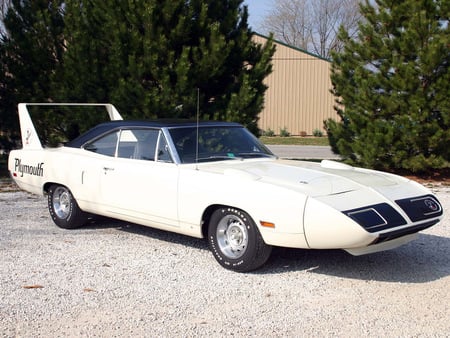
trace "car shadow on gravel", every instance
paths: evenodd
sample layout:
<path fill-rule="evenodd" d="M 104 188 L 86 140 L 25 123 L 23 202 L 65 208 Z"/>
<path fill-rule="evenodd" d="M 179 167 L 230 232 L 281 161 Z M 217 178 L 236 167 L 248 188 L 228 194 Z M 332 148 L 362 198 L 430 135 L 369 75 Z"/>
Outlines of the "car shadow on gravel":
<path fill-rule="evenodd" d="M 360 256 L 353 256 L 342 250 L 306 250 L 283 248 L 274 248 L 270 259 L 261 269 L 255 272 L 259 274 L 281 274 L 288 271 L 305 271 L 313 273 L 353 279 L 409 283 L 424 283 L 450 276 L 450 238 L 424 234 L 420 234 L 418 239 L 394 250 L 387 251 Z"/>
<path fill-rule="evenodd" d="M 267 263 L 259 269 L 250 273 L 255 274 L 281 274 L 294 271 L 302 271 L 345 278 L 391 282 L 414 283 L 424 283 L 450 276 L 450 238 L 420 233 L 418 239 L 396 249 L 362 256 L 353 256 L 342 250 L 306 250 L 275 247 Z M 104 218 L 96 221 L 83 228 L 87 230 L 106 229 L 110 228 L 171 243 L 183 245 L 202 250 L 209 250 L 206 240 L 169 232 L 127 222 Z"/>
<path fill-rule="evenodd" d="M 114 229 L 125 232 L 138 235 L 149 237 L 154 239 L 176 244 L 184 245 L 203 250 L 209 250 L 208 247 L 207 242 L 203 239 L 187 236 L 142 225 L 137 224 L 104 217 L 100 217 L 82 228 L 87 230 Z"/>

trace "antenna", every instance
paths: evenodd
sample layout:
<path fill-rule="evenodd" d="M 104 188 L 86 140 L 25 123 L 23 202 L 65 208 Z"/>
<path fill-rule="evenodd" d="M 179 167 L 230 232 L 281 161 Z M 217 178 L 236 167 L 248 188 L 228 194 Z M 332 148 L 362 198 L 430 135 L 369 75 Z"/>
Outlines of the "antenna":
<path fill-rule="evenodd" d="M 199 109 L 200 100 L 199 95 L 200 91 L 198 87 L 197 89 L 197 105 L 196 124 L 196 155 L 195 159 L 196 163 L 196 170 L 198 170 L 197 163 L 198 163 L 199 143 L 199 113 L 200 107 Z"/>

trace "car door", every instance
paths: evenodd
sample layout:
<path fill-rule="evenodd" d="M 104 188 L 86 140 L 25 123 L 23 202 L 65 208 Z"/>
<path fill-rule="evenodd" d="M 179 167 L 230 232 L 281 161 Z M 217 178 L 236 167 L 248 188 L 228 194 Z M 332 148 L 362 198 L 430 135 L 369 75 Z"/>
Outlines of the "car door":
<path fill-rule="evenodd" d="M 178 167 L 174 164 L 170 155 L 164 135 L 160 130 L 147 128 L 136 128 L 132 129 L 124 129 L 117 132 L 117 142 L 114 152 L 114 156 L 104 156 L 100 169 L 100 195 L 109 215 L 121 219 L 133 220 L 138 223 L 151 225 L 178 226 L 177 201 Z"/>

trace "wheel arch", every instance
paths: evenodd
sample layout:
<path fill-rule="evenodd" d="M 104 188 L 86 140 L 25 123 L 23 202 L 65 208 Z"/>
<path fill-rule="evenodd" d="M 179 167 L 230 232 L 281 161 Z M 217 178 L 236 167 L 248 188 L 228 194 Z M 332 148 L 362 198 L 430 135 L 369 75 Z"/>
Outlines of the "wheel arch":
<path fill-rule="evenodd" d="M 255 224 L 258 229 L 258 225 L 251 215 L 248 211 L 240 207 L 235 206 L 226 204 L 212 204 L 207 207 L 204 211 L 202 215 L 201 222 L 201 229 L 202 237 L 206 239 L 208 232 L 208 227 L 211 217 L 215 210 L 219 209 L 220 208 L 232 208 L 237 209 L 243 211 L 249 215 L 249 216 Z"/>
<path fill-rule="evenodd" d="M 217 203 L 219 204 L 213 204 L 208 206 L 204 211 L 202 215 L 201 222 L 201 233 L 203 238 L 206 238 L 208 233 L 208 227 L 211 217 L 215 210 L 219 209 L 220 208 L 230 208 L 237 209 L 243 211 L 248 214 L 248 215 L 251 219 L 260 232 L 261 232 L 260 226 L 258 222 L 257 222 L 249 211 L 241 207 L 239 207 L 232 205 L 227 204 L 223 204 Z"/>
<path fill-rule="evenodd" d="M 254 217 L 248 210 L 248 209 L 236 206 L 230 204 L 226 204 L 216 203 L 218 204 L 213 204 L 208 206 L 204 211 L 201 218 L 201 234 L 203 238 L 207 238 L 208 230 L 209 223 L 212 215 L 217 209 L 224 208 L 231 208 L 239 210 L 245 212 L 250 218 L 253 222 L 260 233 L 264 240 L 264 233 L 263 233 L 260 225 Z"/>
<path fill-rule="evenodd" d="M 47 194 L 49 190 L 52 185 L 60 185 L 65 187 L 70 190 L 69 188 L 62 184 L 55 182 L 46 182 L 45 184 L 44 182 L 43 189 L 43 193 L 46 194 Z"/>
<path fill-rule="evenodd" d="M 204 211 L 201 220 L 201 230 L 202 236 L 203 238 L 207 238 L 208 231 L 208 227 L 211 217 L 215 210 L 216 210 L 223 207 L 229 207 L 228 205 L 220 204 L 215 204 L 208 206 Z"/>

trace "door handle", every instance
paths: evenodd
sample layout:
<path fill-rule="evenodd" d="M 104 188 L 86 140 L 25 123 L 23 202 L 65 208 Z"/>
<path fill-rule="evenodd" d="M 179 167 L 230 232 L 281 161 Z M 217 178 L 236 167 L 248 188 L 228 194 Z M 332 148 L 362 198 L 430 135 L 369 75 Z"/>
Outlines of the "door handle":
<path fill-rule="evenodd" d="M 114 168 L 107 167 L 103 167 L 103 169 L 105 172 L 110 171 L 114 171 Z"/>

